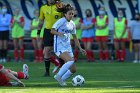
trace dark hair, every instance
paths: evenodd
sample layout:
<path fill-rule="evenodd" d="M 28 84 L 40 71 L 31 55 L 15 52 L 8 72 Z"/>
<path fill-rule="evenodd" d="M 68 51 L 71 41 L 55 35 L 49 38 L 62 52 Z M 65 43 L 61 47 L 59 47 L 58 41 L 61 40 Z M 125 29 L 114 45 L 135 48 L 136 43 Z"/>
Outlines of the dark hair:
<path fill-rule="evenodd" d="M 66 4 L 66 6 L 65 4 L 63 8 L 60 8 L 62 9 L 58 11 L 61 12 L 65 14 L 66 13 L 71 10 L 74 10 L 74 6 L 73 8 L 70 4 Z"/>

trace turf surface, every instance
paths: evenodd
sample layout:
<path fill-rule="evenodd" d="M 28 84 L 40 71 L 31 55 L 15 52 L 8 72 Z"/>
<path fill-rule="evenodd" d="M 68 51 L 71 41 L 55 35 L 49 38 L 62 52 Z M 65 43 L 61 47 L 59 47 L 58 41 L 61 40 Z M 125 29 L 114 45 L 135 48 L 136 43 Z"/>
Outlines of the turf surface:
<path fill-rule="evenodd" d="M 27 80 L 22 80 L 26 85 L 26 87 L 25 88 L 17 87 L 0 87 L 0 93 L 140 93 L 140 63 L 135 64 L 131 62 L 117 63 L 119 62 L 89 62 L 91 63 L 87 62 L 79 61 L 76 63 L 77 67 L 77 71 L 72 77 L 67 80 L 68 86 L 66 87 L 60 87 L 57 82 L 53 79 L 54 74 L 51 74 L 51 77 L 43 77 L 44 71 L 44 64 L 42 63 L 24 62 L 29 65 L 29 70 L 30 78 Z M 73 76 L 78 75 L 78 74 L 83 75 L 86 81 L 83 87 L 73 87 L 71 83 L 71 80 Z M 6 68 L 9 68 L 16 71 L 22 70 L 22 65 L 25 63 L 18 63 L 11 62 L 3 64 Z M 52 72 L 53 65 L 51 66 L 51 70 Z"/>

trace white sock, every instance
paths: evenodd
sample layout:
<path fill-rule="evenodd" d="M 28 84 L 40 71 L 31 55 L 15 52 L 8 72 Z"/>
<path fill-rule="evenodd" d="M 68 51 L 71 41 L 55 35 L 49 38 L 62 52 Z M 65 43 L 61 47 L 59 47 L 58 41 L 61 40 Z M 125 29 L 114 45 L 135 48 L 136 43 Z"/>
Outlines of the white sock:
<path fill-rule="evenodd" d="M 62 66 L 57 74 L 58 76 L 62 77 L 69 69 L 72 65 L 73 65 L 74 61 L 69 61 Z"/>
<path fill-rule="evenodd" d="M 64 81 L 70 77 L 73 73 L 69 70 L 61 77 L 63 78 L 60 78 Z"/>

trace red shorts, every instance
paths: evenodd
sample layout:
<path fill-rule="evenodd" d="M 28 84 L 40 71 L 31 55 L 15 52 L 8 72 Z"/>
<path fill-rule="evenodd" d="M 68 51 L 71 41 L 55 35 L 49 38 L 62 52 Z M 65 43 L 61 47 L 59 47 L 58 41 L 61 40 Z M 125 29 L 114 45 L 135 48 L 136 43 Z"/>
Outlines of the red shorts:
<path fill-rule="evenodd" d="M 114 39 L 114 42 L 127 42 L 129 40 L 126 38 L 124 39 Z"/>
<path fill-rule="evenodd" d="M 93 37 L 89 37 L 91 38 L 82 38 L 82 42 L 93 42 Z"/>
<path fill-rule="evenodd" d="M 12 85 L 8 82 L 10 82 L 10 78 L 6 76 L 2 73 L 0 71 L 0 86 L 10 86 Z"/>
<path fill-rule="evenodd" d="M 97 42 L 100 41 L 104 42 L 108 42 L 108 36 L 96 36 L 96 40 Z"/>

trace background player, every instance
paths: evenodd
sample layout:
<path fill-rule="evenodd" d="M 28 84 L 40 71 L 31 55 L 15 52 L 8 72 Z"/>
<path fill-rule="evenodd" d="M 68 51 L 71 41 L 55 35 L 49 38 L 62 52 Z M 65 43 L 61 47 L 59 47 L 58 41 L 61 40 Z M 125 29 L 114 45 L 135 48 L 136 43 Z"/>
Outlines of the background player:
<path fill-rule="evenodd" d="M 5 67 L 0 64 L 0 86 L 23 86 L 24 87 L 25 86 L 23 82 L 20 81 L 20 79 L 28 79 L 29 77 L 28 71 L 28 67 L 25 63 L 23 66 L 23 72 L 17 72 L 7 69 L 3 68 Z M 10 79 L 12 79 L 16 81 L 17 82 L 10 82 Z"/>
<path fill-rule="evenodd" d="M 20 9 L 19 8 L 15 8 L 14 13 L 14 15 L 11 23 L 12 31 L 12 35 L 14 46 L 14 53 L 16 63 L 19 59 L 19 61 L 23 61 L 24 55 L 24 49 L 23 44 L 24 40 L 23 42 L 24 36 L 24 18 L 20 13 Z M 20 60 L 18 57 L 18 45 L 20 49 Z"/>
<path fill-rule="evenodd" d="M 7 45 L 9 38 L 9 31 L 11 19 L 12 18 L 11 14 L 6 13 L 8 12 L 8 9 L 6 5 L 3 5 L 1 10 L 0 17 L 0 62 L 6 62 L 7 60 L 6 61 L 7 57 Z"/>
<path fill-rule="evenodd" d="M 33 43 L 35 57 L 35 62 L 42 62 L 43 60 L 43 55 L 42 44 L 42 40 L 40 37 L 38 40 L 37 35 L 37 34 L 39 22 L 39 10 L 35 10 L 34 13 L 35 17 L 33 19 L 31 23 L 31 28 L 30 26 L 31 31 L 32 45 Z"/>
<path fill-rule="evenodd" d="M 124 61 L 126 53 L 125 48 L 125 43 L 127 40 L 128 32 L 126 32 L 127 30 L 126 31 L 127 25 L 127 20 L 123 15 L 123 14 L 122 10 L 118 10 L 118 18 L 114 18 L 114 42 L 116 53 L 116 57 L 118 61 Z"/>

